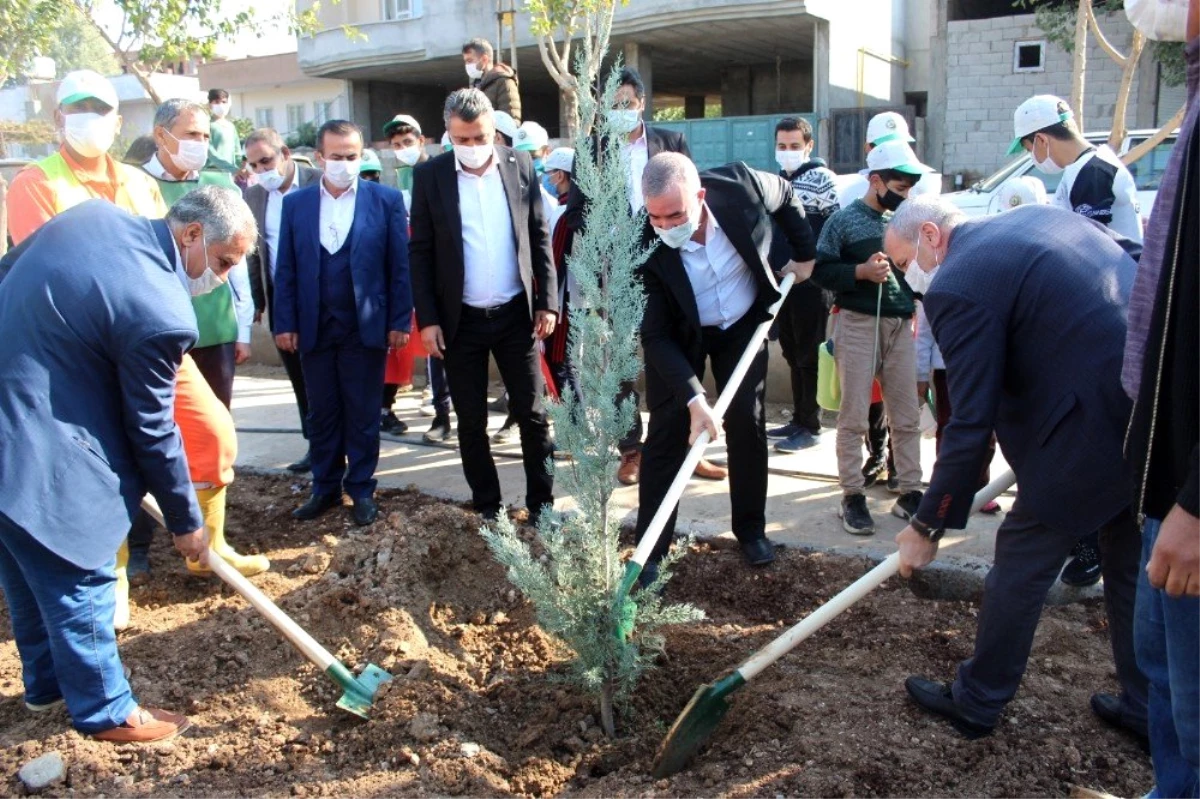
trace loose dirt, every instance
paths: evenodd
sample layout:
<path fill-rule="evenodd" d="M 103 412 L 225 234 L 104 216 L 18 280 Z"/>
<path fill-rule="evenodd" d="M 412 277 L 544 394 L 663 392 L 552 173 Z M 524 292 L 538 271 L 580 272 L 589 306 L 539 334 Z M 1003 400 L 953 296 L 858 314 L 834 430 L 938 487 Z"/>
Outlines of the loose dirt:
<path fill-rule="evenodd" d="M 23 707 L 19 663 L 5 614 L 0 645 L 0 766 L 6 795 L 21 794 L 17 768 L 42 753 L 58 750 L 67 762 L 67 781 L 44 792 L 53 796 L 715 796 L 1066 796 L 1073 784 L 1138 796 L 1153 782 L 1148 760 L 1131 740 L 1103 726 L 1088 710 L 1089 692 L 1116 689 L 1101 605 L 1054 607 L 1045 614 L 1022 689 L 992 737 L 969 743 L 909 703 L 901 682 L 911 673 L 949 679 L 957 662 L 971 652 L 976 605 L 920 600 L 894 579 L 740 691 L 707 750 L 691 769 L 665 781 L 648 777 L 657 745 L 696 687 L 721 675 L 864 572 L 868 562 L 785 550 L 769 569 L 748 571 L 736 551 L 695 544 L 668 590 L 670 597 L 703 607 L 709 620 L 670 632 L 660 667 L 641 683 L 616 741 L 604 740 L 594 699 L 564 681 L 566 653 L 537 627 L 532 610 L 512 588 L 477 533 L 478 518 L 457 506 L 411 492 L 381 492 L 381 520 L 368 529 L 355 528 L 341 511 L 302 525 L 288 515 L 307 495 L 308 484 L 282 477 L 242 477 L 231 490 L 229 537 L 241 549 L 269 554 L 274 569 L 253 581 L 346 664 L 376 663 L 395 675 L 367 724 L 334 708 L 339 692 L 237 596 L 215 581 L 185 575 L 164 534 L 155 539 L 152 577 L 132 589 L 134 626 L 119 641 L 139 701 L 188 713 L 195 727 L 175 741 L 141 747 L 93 742 L 72 731 L 64 710 L 34 716 Z"/>

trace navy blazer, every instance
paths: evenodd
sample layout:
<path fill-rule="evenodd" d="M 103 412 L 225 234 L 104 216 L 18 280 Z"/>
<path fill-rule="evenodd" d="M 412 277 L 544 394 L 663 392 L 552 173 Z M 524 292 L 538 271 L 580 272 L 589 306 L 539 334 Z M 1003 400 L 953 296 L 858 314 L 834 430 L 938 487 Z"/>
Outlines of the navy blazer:
<path fill-rule="evenodd" d="M 107 202 L 91 200 L 54 217 L 0 263 L 0 427 L 0 511 L 52 552 L 83 569 L 96 569 L 112 561 L 147 490 L 156 497 L 172 533 L 189 533 L 203 526 L 173 410 L 176 371 L 185 353 L 197 340 L 196 318 L 166 222 L 135 217 Z"/>
<path fill-rule="evenodd" d="M 1127 304 L 1137 265 L 1101 225 L 1063 209 L 1032 206 L 965 222 L 952 232 L 945 260 L 923 302 L 934 336 L 945 360 L 952 408 L 930 484 L 916 516 L 924 523 L 958 529 L 965 526 L 990 434 L 994 429 L 1003 454 L 1017 476 L 1020 504 L 1026 512 L 1054 529 L 1080 535 L 1094 531 L 1129 505 L 1129 473 L 1121 449 L 1131 407 L 1119 381 L 1127 326 Z"/>
<path fill-rule="evenodd" d="M 352 279 L 362 344 L 367 347 L 386 348 L 388 331 L 410 331 L 412 304 L 408 252 L 408 221 L 402 194 L 397 189 L 358 179 L 353 224 L 350 235 Z M 275 333 L 298 333 L 300 352 L 310 352 L 316 345 L 320 312 L 320 195 L 322 181 L 318 180 L 284 197 L 276 266 L 273 316 Z"/>

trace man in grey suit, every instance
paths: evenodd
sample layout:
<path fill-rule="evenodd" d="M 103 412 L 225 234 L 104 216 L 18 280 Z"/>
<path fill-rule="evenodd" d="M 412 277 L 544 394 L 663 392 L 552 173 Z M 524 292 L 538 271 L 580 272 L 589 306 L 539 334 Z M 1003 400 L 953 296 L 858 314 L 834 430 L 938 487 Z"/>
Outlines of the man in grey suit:
<path fill-rule="evenodd" d="M 135 217 L 105 201 L 88 201 L 54 217 L 0 262 L 0 434 L 0 577 L 22 666 L 25 705 L 33 713 L 64 703 L 76 729 L 101 741 L 144 742 L 170 738 L 189 726 L 184 716 L 138 707 L 122 669 L 114 633 L 116 553 L 147 490 L 158 500 L 177 548 L 191 560 L 207 561 L 208 542 L 180 436 L 173 417 L 176 370 L 199 336 L 190 298 L 215 289 L 252 246 L 257 234 L 254 221 L 236 191 L 207 186 L 179 199 L 163 221 Z"/>
<path fill-rule="evenodd" d="M 284 196 L 320 179 L 320 170 L 301 164 L 294 159 L 279 133 L 271 128 L 260 128 L 249 135 L 244 144 L 248 166 L 257 176 L 257 184 L 246 188 L 242 193 L 254 216 L 259 232 L 256 250 L 247 258 L 255 310 L 255 322 L 261 322 L 264 311 L 273 308 L 276 259 Z M 298 353 L 278 350 L 296 398 L 304 439 L 308 439 L 308 402 L 303 374 Z M 311 468 L 311 452 L 307 452 L 302 458 L 287 467 L 294 472 L 308 472 Z M 269 330 L 275 334 L 275 320 L 273 313 L 268 316 Z"/>
<path fill-rule="evenodd" d="M 997 533 L 994 564 L 986 580 L 973 657 L 961 663 L 953 685 L 910 676 L 905 687 L 920 707 L 946 718 L 969 739 L 989 734 L 1020 684 L 1044 601 L 1068 553 L 1081 537 L 1100 529 L 1109 628 L 1122 695 L 1094 694 L 1091 705 L 1100 716 L 1115 707 L 1126 730 L 1145 736 L 1147 685 L 1133 658 L 1132 629 L 1140 543 L 1129 507 L 1130 475 L 1122 453 L 1122 440 L 1131 405 L 1120 384 L 1128 298 L 1137 266 L 1106 228 L 1065 210 L 1035 206 L 970 221 L 939 196 L 906 200 L 889 224 L 884 241 L 885 251 L 924 299 L 925 311 L 946 364 L 952 408 L 929 488 L 909 526 L 897 536 L 903 576 L 933 560 L 943 530 L 964 528 L 992 431 L 1018 479 L 1020 495 Z"/>

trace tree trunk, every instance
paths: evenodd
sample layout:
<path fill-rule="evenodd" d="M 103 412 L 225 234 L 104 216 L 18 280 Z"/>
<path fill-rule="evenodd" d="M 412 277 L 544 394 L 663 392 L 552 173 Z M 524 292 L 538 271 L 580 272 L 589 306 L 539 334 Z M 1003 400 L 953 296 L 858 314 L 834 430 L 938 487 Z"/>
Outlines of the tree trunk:
<path fill-rule="evenodd" d="M 560 121 L 564 132 L 563 137 L 573 144 L 578 131 L 578 97 L 577 90 L 564 88 L 560 90 L 561 109 Z"/>
<path fill-rule="evenodd" d="M 151 82 L 147 73 L 140 68 L 135 59 L 115 41 L 92 15 L 80 11 L 102 38 L 110 47 L 122 65 L 127 69 L 129 73 L 134 75 L 142 86 L 152 103 L 157 107 L 163 102 Z"/>
<path fill-rule="evenodd" d="M 1087 60 L 1087 42 L 1088 22 L 1091 9 L 1091 0 L 1080 0 L 1076 23 L 1073 58 L 1072 75 L 1072 83 L 1070 103 L 1078 129 L 1082 132 L 1084 128 L 1084 118 L 1083 107 L 1085 84 L 1085 75 Z"/>
<path fill-rule="evenodd" d="M 1145 42 L 1145 36 L 1135 29 L 1133 36 L 1129 53 L 1124 62 L 1121 80 L 1116 98 L 1110 135 L 1108 143 L 1114 151 L 1118 151 L 1127 134 L 1127 126 L 1126 122 L 1128 102 L 1131 91 L 1133 78 L 1138 66 Z"/>
<path fill-rule="evenodd" d="M 609 739 L 615 739 L 614 705 L 615 681 L 611 680 L 606 680 L 602 689 L 601 702 L 601 720 L 602 728 Z"/>

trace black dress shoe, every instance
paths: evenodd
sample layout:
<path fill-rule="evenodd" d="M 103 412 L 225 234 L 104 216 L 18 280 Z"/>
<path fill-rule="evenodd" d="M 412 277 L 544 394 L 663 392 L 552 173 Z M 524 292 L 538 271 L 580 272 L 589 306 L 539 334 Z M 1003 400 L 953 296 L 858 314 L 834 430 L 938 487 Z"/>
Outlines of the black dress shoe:
<path fill-rule="evenodd" d="M 1119 696 L 1105 693 L 1093 693 L 1090 699 L 1090 705 L 1092 710 L 1100 719 L 1113 727 L 1132 735 L 1137 740 L 1144 750 L 1149 751 L 1148 731 L 1146 722 L 1139 723 L 1129 718 L 1123 711 L 1122 704 Z"/>
<path fill-rule="evenodd" d="M 905 682 L 906 689 L 915 702 L 925 710 L 943 717 L 949 721 L 962 735 L 971 740 L 985 737 L 993 732 L 995 726 L 982 724 L 970 720 L 956 704 L 953 698 L 950 684 L 933 681 L 916 676 L 910 676 Z"/>
<path fill-rule="evenodd" d="M 1061 582 L 1071 587 L 1085 587 L 1093 585 L 1100 581 L 1102 574 L 1101 555 L 1098 544 L 1098 538 L 1092 534 L 1079 541 L 1071 553 L 1071 559 L 1063 569 L 1060 578 Z"/>
<path fill-rule="evenodd" d="M 312 466 L 311 455 L 311 451 L 309 451 L 299 460 L 287 466 L 287 470 L 296 473 L 306 473 L 311 471 Z"/>
<path fill-rule="evenodd" d="M 359 526 L 366 526 L 372 524 L 376 519 L 378 515 L 378 508 L 374 500 L 369 497 L 366 497 L 354 500 L 352 508 L 352 518 L 355 524 Z"/>
<path fill-rule="evenodd" d="M 775 560 L 774 548 L 765 536 L 746 542 L 740 542 L 740 547 L 744 558 L 749 566 L 764 566 L 771 563 Z"/>
<path fill-rule="evenodd" d="M 317 518 L 332 509 L 342 505 L 342 499 L 340 494 L 314 494 L 306 504 L 291 512 L 294 518 L 301 521 L 309 521 Z"/>

